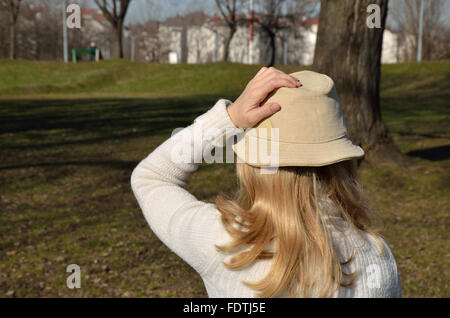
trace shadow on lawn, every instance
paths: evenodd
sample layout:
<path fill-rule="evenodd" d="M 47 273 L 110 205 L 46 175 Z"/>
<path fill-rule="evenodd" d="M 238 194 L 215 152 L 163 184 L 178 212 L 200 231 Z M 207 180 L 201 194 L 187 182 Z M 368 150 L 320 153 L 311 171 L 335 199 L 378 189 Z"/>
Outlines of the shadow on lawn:
<path fill-rule="evenodd" d="M 51 167 L 74 166 L 91 166 L 110 167 L 120 169 L 130 170 L 136 166 L 138 162 L 134 161 L 107 160 L 103 161 L 75 161 L 53 162 L 36 163 L 26 164 L 11 165 L 5 166 L 0 166 L 0 170 L 8 170 L 28 168 L 39 167 Z"/>
<path fill-rule="evenodd" d="M 445 145 L 443 146 L 433 147 L 424 149 L 411 151 L 406 154 L 409 156 L 418 157 L 424 159 L 432 161 L 440 161 L 445 160 L 450 158 L 450 145 Z"/>
<path fill-rule="evenodd" d="M 220 97 L 209 95 L 197 95 L 188 97 L 129 99 L 78 99 L 28 100 L 0 100 L 0 144 L 3 149 L 30 149 L 65 146 L 79 144 L 100 143 L 107 140 L 128 138 L 166 133 L 177 127 L 184 127 L 190 124 L 194 118 L 213 106 Z M 14 138 L 19 138 L 25 135 L 31 142 L 25 143 L 14 143 Z M 226 96 L 222 98 L 232 98 Z"/>

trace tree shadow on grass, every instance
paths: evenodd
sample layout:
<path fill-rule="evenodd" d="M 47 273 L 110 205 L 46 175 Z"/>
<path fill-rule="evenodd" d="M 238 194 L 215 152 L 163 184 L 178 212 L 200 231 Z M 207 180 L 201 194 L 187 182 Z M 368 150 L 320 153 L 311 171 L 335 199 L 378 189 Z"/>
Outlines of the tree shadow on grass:
<path fill-rule="evenodd" d="M 53 167 L 74 166 L 93 166 L 110 167 L 120 169 L 130 170 L 137 166 L 138 162 L 136 161 L 131 161 L 109 160 L 105 160 L 103 161 L 75 161 L 53 162 L 45 162 L 39 163 L 21 164 L 4 166 L 0 166 L 0 170 L 6 170 L 23 169 L 37 167 L 50 167 L 55 168 Z"/>
<path fill-rule="evenodd" d="M 411 151 L 407 153 L 408 156 L 417 157 L 428 160 L 433 161 L 440 161 L 445 160 L 450 158 L 450 145 L 446 145 L 442 146 L 434 147 Z"/>
<path fill-rule="evenodd" d="M 197 95 L 185 97 L 158 98 L 114 99 L 64 99 L 42 100 L 0 100 L 0 133 L 9 136 L 0 142 L 3 149 L 31 149 L 64 146 L 78 144 L 99 143 L 108 140 L 138 137 L 170 132 L 174 128 L 187 126 L 199 115 L 214 105 L 220 97 L 211 95 Z M 35 139 L 25 144 L 21 142 L 14 143 L 14 137 L 26 134 L 28 139 Z M 60 134 L 52 134 L 50 139 L 50 131 L 61 130 Z M 229 95 L 223 98 L 231 98 Z M 68 134 L 73 138 L 67 138 Z"/>

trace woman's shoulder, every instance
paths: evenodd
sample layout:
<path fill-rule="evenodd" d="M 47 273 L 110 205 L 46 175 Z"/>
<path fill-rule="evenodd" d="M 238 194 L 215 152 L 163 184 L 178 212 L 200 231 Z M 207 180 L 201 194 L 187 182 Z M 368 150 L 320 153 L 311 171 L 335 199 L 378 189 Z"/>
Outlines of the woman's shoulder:
<path fill-rule="evenodd" d="M 401 297 L 401 285 L 396 262 L 393 254 L 389 246 L 386 241 L 382 236 L 357 230 L 346 233 L 335 234 L 336 239 L 332 239 L 338 256 L 341 261 L 346 263 L 343 267 L 344 272 L 349 273 L 356 273 L 356 285 L 360 286 L 367 297 Z"/>
<path fill-rule="evenodd" d="M 345 221 L 338 221 L 336 223 L 331 231 L 331 237 L 333 242 L 333 246 L 340 259 L 344 261 L 344 262 L 352 257 L 356 259 L 358 263 L 367 265 L 374 264 L 385 264 L 388 266 L 392 266 L 396 265 L 395 259 L 390 247 L 386 241 L 381 235 L 367 232 L 345 225 Z"/>

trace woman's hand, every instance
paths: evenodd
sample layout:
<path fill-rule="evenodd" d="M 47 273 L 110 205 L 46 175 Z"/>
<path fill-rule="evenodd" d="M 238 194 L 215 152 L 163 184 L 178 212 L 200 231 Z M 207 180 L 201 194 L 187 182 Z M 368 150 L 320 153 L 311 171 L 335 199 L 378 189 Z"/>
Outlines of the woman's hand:
<path fill-rule="evenodd" d="M 302 86 L 299 80 L 272 67 L 269 68 L 263 67 L 248 84 L 244 91 L 234 103 L 227 107 L 228 114 L 236 127 L 245 129 L 251 127 L 252 127 L 262 120 L 277 112 L 281 109 L 280 105 L 276 103 L 266 103 L 262 105 L 261 104 L 271 92 L 281 87 L 286 87 L 293 88 Z"/>

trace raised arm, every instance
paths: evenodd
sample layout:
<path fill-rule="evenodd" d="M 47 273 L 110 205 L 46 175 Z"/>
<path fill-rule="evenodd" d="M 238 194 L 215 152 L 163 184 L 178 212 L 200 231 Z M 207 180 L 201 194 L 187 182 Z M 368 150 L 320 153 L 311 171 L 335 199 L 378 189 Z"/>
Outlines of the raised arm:
<path fill-rule="evenodd" d="M 190 264 L 197 272 L 202 273 L 206 268 L 213 252 L 214 226 L 218 225 L 218 214 L 213 205 L 198 200 L 184 188 L 189 175 L 197 169 L 204 153 L 211 150 L 214 146 L 222 143 L 226 131 L 235 128 L 227 113 L 226 109 L 231 102 L 223 99 L 218 101 L 214 107 L 196 120 L 193 124 L 174 135 L 138 164 L 131 175 L 131 183 L 132 189 L 146 219 L 152 230 L 164 244 Z M 201 137 L 213 131 L 217 134 L 209 139 Z"/>
<path fill-rule="evenodd" d="M 137 200 L 150 227 L 160 240 L 189 264 L 199 273 L 203 273 L 214 260 L 216 253 L 214 245 L 217 241 L 217 236 L 223 229 L 220 222 L 220 214 L 213 204 L 206 203 L 198 200 L 184 188 L 186 181 L 190 174 L 196 170 L 201 162 L 204 154 L 210 154 L 213 147 L 223 147 L 226 135 L 238 132 L 236 127 L 247 128 L 279 110 L 281 106 L 274 104 L 259 106 L 270 92 L 279 87 L 296 87 L 300 85 L 294 78 L 277 70 L 263 68 L 249 83 L 241 96 L 233 103 L 224 99 L 219 100 L 213 108 L 195 120 L 193 124 L 177 133 L 165 142 L 138 164 L 131 175 L 131 186 Z"/>

